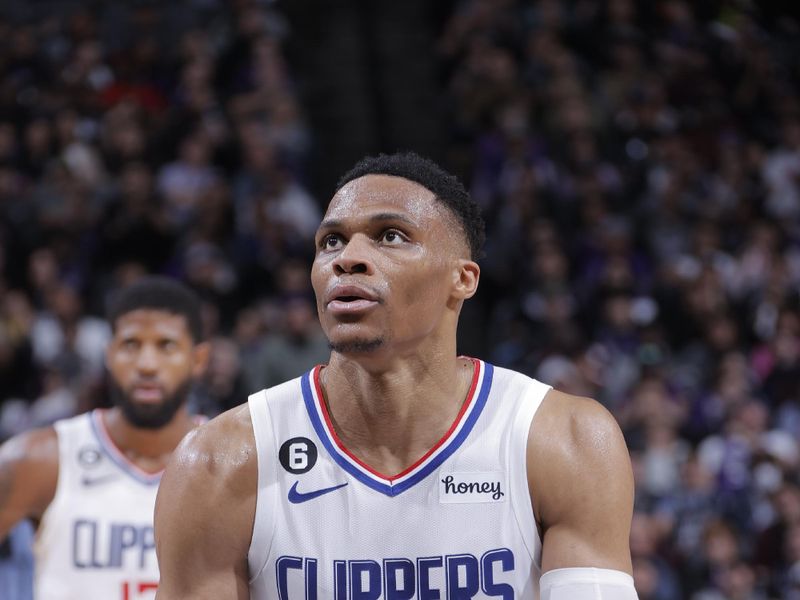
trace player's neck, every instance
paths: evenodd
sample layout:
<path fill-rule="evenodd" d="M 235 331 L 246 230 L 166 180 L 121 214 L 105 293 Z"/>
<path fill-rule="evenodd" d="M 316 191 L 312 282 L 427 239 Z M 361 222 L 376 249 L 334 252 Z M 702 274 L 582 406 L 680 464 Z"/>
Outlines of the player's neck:
<path fill-rule="evenodd" d="M 380 372 L 365 369 L 358 362 L 334 355 L 329 366 L 321 372 L 322 388 L 337 434 L 348 449 L 378 471 L 388 474 L 399 472 L 415 462 L 439 441 L 452 424 L 465 400 L 472 380 L 474 365 L 471 360 L 456 357 L 454 351 L 447 357 L 430 356 L 398 359 L 388 368 Z"/>
<path fill-rule="evenodd" d="M 145 470 L 152 472 L 163 469 L 171 453 L 180 441 L 196 424 L 185 405 L 180 408 L 171 421 L 163 427 L 155 429 L 148 429 L 136 427 L 127 420 L 119 409 L 115 407 L 103 412 L 101 417 L 104 425 L 112 441 L 126 456 L 130 460 Z"/>

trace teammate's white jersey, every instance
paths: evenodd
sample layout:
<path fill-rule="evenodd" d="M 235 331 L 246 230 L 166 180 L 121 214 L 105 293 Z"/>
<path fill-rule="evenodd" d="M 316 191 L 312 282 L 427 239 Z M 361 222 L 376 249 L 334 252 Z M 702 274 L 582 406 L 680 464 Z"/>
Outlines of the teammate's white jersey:
<path fill-rule="evenodd" d="M 53 500 L 44 514 L 37 533 L 34 549 L 35 559 L 34 593 L 36 600 L 153 600 L 159 579 L 153 532 L 153 514 L 156 495 L 161 473 L 148 474 L 131 463 L 113 443 L 104 426 L 100 410 L 55 423 L 58 440 L 59 466 L 57 489 Z"/>
<path fill-rule="evenodd" d="M 319 367 L 302 377 L 250 396 L 249 402 L 258 456 L 258 489 L 255 525 L 249 551 L 250 589 L 252 600 L 451 600 L 473 598 L 539 598 L 541 545 L 533 515 L 526 473 L 526 449 L 530 422 L 549 387 L 518 373 L 474 360 L 474 378 L 468 397 L 449 431 L 425 456 L 400 474 L 389 476 L 378 473 L 349 453 L 335 434 L 319 387 Z"/>

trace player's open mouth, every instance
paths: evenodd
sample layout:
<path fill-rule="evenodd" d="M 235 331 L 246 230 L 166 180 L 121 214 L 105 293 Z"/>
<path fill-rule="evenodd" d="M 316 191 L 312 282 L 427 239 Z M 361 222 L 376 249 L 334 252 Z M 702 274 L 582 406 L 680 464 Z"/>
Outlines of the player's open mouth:
<path fill-rule="evenodd" d="M 357 313 L 371 308 L 379 303 L 378 297 L 368 289 L 360 286 L 352 285 L 336 285 L 327 293 L 327 311 L 338 314 L 348 314 Z"/>
<path fill-rule="evenodd" d="M 348 313 L 359 312 L 371 308 L 379 303 L 375 300 L 354 296 L 341 296 L 333 299 L 328 303 L 327 307 L 330 312 L 339 313 Z"/>

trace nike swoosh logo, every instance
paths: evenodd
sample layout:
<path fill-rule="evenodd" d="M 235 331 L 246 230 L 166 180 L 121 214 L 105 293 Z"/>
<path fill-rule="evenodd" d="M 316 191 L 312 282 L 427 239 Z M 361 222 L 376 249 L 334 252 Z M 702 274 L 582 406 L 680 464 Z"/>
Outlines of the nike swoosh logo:
<path fill-rule="evenodd" d="M 109 482 L 117 478 L 117 475 L 113 474 L 107 474 L 109 475 L 100 476 L 92 478 L 93 477 L 84 476 L 82 479 L 82 484 L 85 486 L 92 486 Z"/>
<path fill-rule="evenodd" d="M 334 491 L 346 486 L 348 483 L 346 482 L 342 484 L 305 493 L 297 491 L 297 488 L 299 481 L 296 481 L 288 492 L 288 500 L 292 503 L 297 504 L 305 502 Z"/>

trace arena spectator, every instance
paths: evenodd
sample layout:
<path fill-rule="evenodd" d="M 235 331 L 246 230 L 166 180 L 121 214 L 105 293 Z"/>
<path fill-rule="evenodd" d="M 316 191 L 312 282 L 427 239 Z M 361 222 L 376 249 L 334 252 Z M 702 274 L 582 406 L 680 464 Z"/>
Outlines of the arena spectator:
<path fill-rule="evenodd" d="M 485 212 L 488 236 L 481 291 L 464 309 L 460 348 L 573 392 L 599 398 L 621 421 L 637 475 L 633 570 L 641 598 L 800 598 L 800 539 L 796 515 L 800 426 L 800 96 L 798 17 L 769 3 L 609 0 L 455 0 L 437 8 L 436 71 L 447 167 L 460 174 Z M 248 392 L 292 376 L 326 357 L 307 296 L 314 232 L 327 197 L 312 178 L 316 163 L 330 159 L 320 149 L 348 145 L 340 138 L 324 144 L 316 112 L 333 109 L 304 102 L 318 83 L 307 78 L 308 61 L 298 60 L 288 2 L 182 0 L 176 4 L 102 5 L 96 12 L 69 1 L 50 14 L 35 3 L 7 2 L 0 15 L 0 437 L 97 405 L 106 329 L 99 319 L 110 291 L 148 272 L 179 277 L 203 295 L 206 332 L 215 340 L 212 366 L 193 399 L 195 408 L 212 415 L 244 400 Z M 332 55 L 338 77 L 360 60 L 379 76 L 381 57 L 366 35 L 359 54 Z M 379 120 L 392 92 L 377 85 L 352 89 Z"/>

